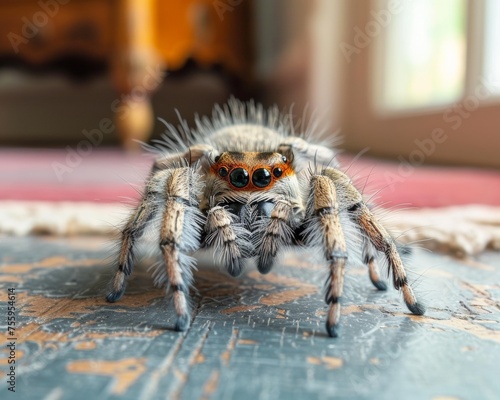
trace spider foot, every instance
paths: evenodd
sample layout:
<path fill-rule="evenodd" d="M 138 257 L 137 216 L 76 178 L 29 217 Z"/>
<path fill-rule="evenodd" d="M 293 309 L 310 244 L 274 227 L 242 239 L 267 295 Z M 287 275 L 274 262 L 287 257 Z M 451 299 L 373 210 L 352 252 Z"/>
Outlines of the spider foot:
<path fill-rule="evenodd" d="M 327 304 L 329 304 L 329 308 L 326 321 L 326 329 L 329 336 L 335 338 L 339 336 L 340 307 L 339 298 L 331 296 L 331 297 L 327 299 Z"/>
<path fill-rule="evenodd" d="M 414 315 L 422 315 L 426 312 L 425 306 L 421 303 L 419 303 L 411 288 L 405 280 L 401 286 L 402 291 L 404 300 L 407 307 Z"/>
<path fill-rule="evenodd" d="M 106 297 L 106 301 L 113 303 L 119 300 L 123 295 L 125 291 L 125 288 L 122 289 L 117 291 L 111 291 Z"/>
<path fill-rule="evenodd" d="M 271 270 L 273 266 L 273 264 L 274 258 L 270 257 L 261 257 L 258 259 L 258 263 L 257 265 L 258 271 L 262 274 L 268 274 Z"/>
<path fill-rule="evenodd" d="M 190 316 L 187 312 L 186 314 L 178 315 L 175 326 L 174 325 L 174 330 L 179 332 L 186 331 L 188 328 L 190 324 Z"/>
<path fill-rule="evenodd" d="M 237 258 L 233 258 L 229 260 L 225 266 L 226 269 L 231 276 L 236 277 L 240 276 L 242 272 L 243 268 L 242 267 L 242 263 L 241 259 Z"/>
<path fill-rule="evenodd" d="M 415 315 L 424 315 L 426 311 L 426 309 L 424 305 L 418 302 L 412 303 L 414 304 L 405 301 L 407 308 Z"/>
<path fill-rule="evenodd" d="M 333 338 L 337 338 L 339 335 L 339 331 L 338 333 L 339 327 L 339 325 L 334 323 L 332 323 L 329 321 L 327 321 L 326 324 L 326 329 L 329 336 Z"/>
<path fill-rule="evenodd" d="M 106 297 L 106 300 L 111 303 L 118 301 L 123 295 L 125 291 L 126 285 L 125 273 L 119 269 L 115 274 L 112 283 L 112 289 Z"/>
<path fill-rule="evenodd" d="M 382 291 L 386 291 L 388 287 L 386 282 L 382 280 L 371 280 L 372 284 L 374 285 L 377 290 Z"/>

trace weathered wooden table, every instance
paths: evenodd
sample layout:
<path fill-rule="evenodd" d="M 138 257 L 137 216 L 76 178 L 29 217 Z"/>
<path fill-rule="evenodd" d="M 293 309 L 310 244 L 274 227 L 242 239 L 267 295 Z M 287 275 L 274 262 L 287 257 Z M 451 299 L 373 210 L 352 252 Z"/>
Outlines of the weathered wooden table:
<path fill-rule="evenodd" d="M 418 251 L 413 256 L 415 287 L 429 307 L 426 317 L 410 316 L 396 291 L 378 292 L 371 286 L 364 266 L 351 264 L 347 272 L 340 339 L 327 338 L 324 329 L 325 307 L 321 289 L 327 272 L 302 254 L 293 254 L 285 258 L 283 265 L 264 277 L 251 270 L 241 279 L 233 279 L 214 269 L 202 268 L 195 274 L 198 292 L 195 296 L 193 324 L 185 334 L 169 330 L 174 322 L 173 312 L 164 299 L 162 290 L 153 288 L 146 259 L 139 265 L 123 299 L 115 304 L 105 303 L 104 295 L 111 272 L 105 259 L 112 253 L 104 239 L 81 238 L 63 239 L 37 237 L 33 238 L 0 238 L 0 298 L 2 302 L 1 334 L 2 338 L 0 399 L 108 399 L 119 398 L 142 399 L 320 399 L 339 398 L 368 399 L 500 399 L 500 253 L 487 253 L 474 260 L 456 260 L 447 256 Z M 15 288 L 15 336 L 9 336 L 7 324 L 9 288 Z M 10 366 L 15 366 L 15 393 L 8 392 L 10 375 Z"/>

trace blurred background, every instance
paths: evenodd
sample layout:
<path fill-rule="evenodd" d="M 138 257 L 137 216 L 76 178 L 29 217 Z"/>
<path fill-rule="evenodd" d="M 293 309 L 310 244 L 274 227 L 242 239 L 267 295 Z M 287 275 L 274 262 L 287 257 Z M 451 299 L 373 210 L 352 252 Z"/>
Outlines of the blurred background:
<path fill-rule="evenodd" d="M 76 189 L 63 199 L 115 200 L 102 193 L 109 189 L 107 170 L 121 170 L 124 181 L 129 179 L 120 160 L 140 147 L 135 140 L 152 141 L 166 130 L 160 118 L 177 124 L 176 110 L 192 125 L 194 115 L 209 115 L 215 103 L 222 104 L 232 95 L 243 100 L 254 99 L 267 105 L 277 104 L 284 110 L 293 105 L 293 115 L 299 119 L 307 107 L 322 116 L 322 127 L 331 135 L 341 135 L 347 152 L 385 159 L 393 164 L 377 163 L 373 179 L 391 187 L 389 196 L 405 185 L 412 186 L 416 169 L 429 165 L 467 168 L 452 176 L 435 175 L 434 169 L 422 178 L 424 186 L 441 187 L 444 181 L 455 179 L 457 192 L 475 193 L 475 199 L 457 200 L 455 192 L 444 191 L 442 200 L 420 202 L 432 206 L 461 202 L 500 204 L 497 175 L 492 171 L 500 166 L 500 25 L 500 2 L 492 0 L 187 0 L 0 0 L 0 93 L 1 199 L 61 199 L 52 193 L 62 186 Z M 101 185 L 84 196 L 80 186 L 93 180 Z M 401 200 L 415 199 L 413 191 Z M 461 180 L 472 174 L 467 184 Z M 464 191 L 463 185 L 475 185 Z"/>
<path fill-rule="evenodd" d="M 35 396 L 19 395 L 18 399 L 145 398 L 221 398 L 394 398 L 471 399 L 499 399 L 500 195 L 500 0 L 0 0 L 0 288 L 0 301 L 7 303 L 7 288 L 16 288 L 18 391 L 27 390 Z M 138 253 L 139 272 L 119 307 L 104 305 L 104 293 L 118 247 L 103 244 L 119 236 L 140 196 L 152 163 L 138 142 L 155 143 L 166 130 L 164 121 L 179 125 L 178 113 L 192 127 L 195 115 L 210 116 L 215 104 L 224 104 L 231 96 L 289 110 L 297 122 L 311 113 L 318 119 L 317 129 L 332 138 L 341 136 L 339 161 L 395 241 L 434 250 L 434 255 L 416 250 L 412 259 L 403 257 L 409 280 L 430 310 L 426 319 L 409 318 L 394 293 L 379 298 L 366 287 L 362 262 L 349 254 L 348 273 L 345 291 L 341 341 L 326 344 L 322 326 L 326 309 L 316 305 L 326 269 L 317 262 L 321 249 L 280 259 L 285 267 L 261 278 L 252 271 L 238 282 L 207 270 L 196 272 L 197 290 L 192 303 L 194 324 L 185 336 L 166 331 L 174 321 L 144 272 L 153 268 L 156 277 L 165 276 L 156 260 Z M 349 250 L 359 244 L 352 221 L 346 234 Z M 124 239 L 123 253 L 142 235 L 142 228 Z M 0 349 L 6 369 L 13 351 L 10 343 Z M 437 252 L 445 251 L 463 258 L 459 263 Z M 199 267 L 218 264 L 204 255 Z M 183 268 L 183 280 L 192 274 Z"/>

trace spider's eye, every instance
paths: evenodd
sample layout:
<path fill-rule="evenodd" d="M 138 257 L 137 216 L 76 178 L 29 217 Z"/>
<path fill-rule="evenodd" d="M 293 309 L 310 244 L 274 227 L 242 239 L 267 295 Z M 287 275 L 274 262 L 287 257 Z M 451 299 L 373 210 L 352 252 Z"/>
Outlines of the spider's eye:
<path fill-rule="evenodd" d="M 286 156 L 282 156 L 282 160 L 285 164 L 287 161 L 287 157 Z"/>
<path fill-rule="evenodd" d="M 283 170 L 281 168 L 277 167 L 273 169 L 273 175 L 277 178 L 281 177 L 283 172 Z"/>
<path fill-rule="evenodd" d="M 254 185 L 261 188 L 265 187 L 269 185 L 271 181 L 271 176 L 270 172 L 266 169 L 264 168 L 260 168 L 262 169 L 258 169 L 253 173 L 252 177 L 252 181 Z"/>
<path fill-rule="evenodd" d="M 235 186 L 235 187 L 242 188 L 246 186 L 248 184 L 249 180 L 249 175 L 247 171 L 245 169 L 241 168 L 235 168 L 230 174 L 230 180 L 231 184 Z"/>
<path fill-rule="evenodd" d="M 226 177 L 228 175 L 228 171 L 227 168 L 223 167 L 221 167 L 218 172 L 221 177 Z"/>
<path fill-rule="evenodd" d="M 214 159 L 214 160 L 216 163 L 220 160 L 220 156 L 216 156 Z"/>

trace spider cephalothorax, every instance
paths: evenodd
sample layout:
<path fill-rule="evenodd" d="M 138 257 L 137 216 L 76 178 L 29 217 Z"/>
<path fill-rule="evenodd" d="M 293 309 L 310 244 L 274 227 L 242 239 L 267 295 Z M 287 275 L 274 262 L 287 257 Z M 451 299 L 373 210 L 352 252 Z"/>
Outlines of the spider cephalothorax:
<path fill-rule="evenodd" d="M 383 253 L 392 272 L 394 287 L 401 290 L 406 304 L 412 313 L 420 315 L 425 312 L 408 283 L 405 270 L 394 240 L 376 219 L 347 175 L 340 171 L 333 149 L 314 142 L 314 131 L 306 130 L 296 136 L 288 116 L 283 116 L 274 108 L 265 113 L 262 107 L 231 100 L 224 108 L 216 107 L 212 120 L 196 120 L 196 130 L 189 130 L 183 122 L 177 130 L 170 123 L 162 140 L 149 148 L 158 154 L 140 202 L 122 231 L 118 265 L 107 300 L 113 303 L 123 295 L 127 277 L 132 273 L 135 243 L 148 225 L 156 225 L 159 232 L 159 247 L 165 264 L 155 272 L 156 284 L 166 285 L 168 295 L 172 296 L 177 315 L 176 330 L 186 330 L 190 323 L 189 293 L 195 261 L 190 254 L 203 247 L 213 248 L 218 261 L 232 275 L 239 275 L 248 260 L 256 260 L 258 271 L 268 273 L 277 261 L 279 253 L 288 247 L 298 245 L 310 248 L 320 248 L 330 271 L 325 299 L 329 307 L 326 325 L 329 335 L 335 337 L 340 316 L 340 305 L 346 260 L 354 254 L 353 248 L 360 247 L 372 282 L 380 290 L 386 290 L 386 284 L 382 281 L 375 259 L 377 252 Z"/>

